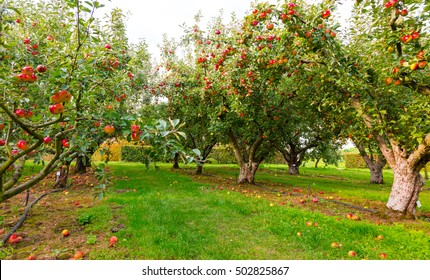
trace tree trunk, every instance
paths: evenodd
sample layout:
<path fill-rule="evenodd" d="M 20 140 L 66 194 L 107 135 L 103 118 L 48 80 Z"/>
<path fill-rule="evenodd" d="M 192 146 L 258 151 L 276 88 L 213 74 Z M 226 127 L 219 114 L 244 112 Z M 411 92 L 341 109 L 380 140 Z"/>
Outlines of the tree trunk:
<path fill-rule="evenodd" d="M 383 166 L 377 165 L 373 165 L 373 167 L 369 167 L 371 175 L 370 183 L 373 184 L 384 184 L 383 175 Z"/>
<path fill-rule="evenodd" d="M 57 173 L 56 174 L 56 180 L 54 186 L 54 188 L 64 188 L 67 186 L 67 182 L 68 178 L 69 170 L 70 165 L 68 164 L 66 165 L 60 166 Z"/>
<path fill-rule="evenodd" d="M 320 160 L 321 159 L 317 159 L 315 163 L 315 168 L 318 168 L 318 164 Z"/>
<path fill-rule="evenodd" d="M 77 156 L 76 161 L 76 165 L 74 169 L 74 172 L 79 174 L 83 174 L 86 173 L 86 168 L 91 166 L 91 160 L 88 156 L 84 155 L 85 156 Z"/>
<path fill-rule="evenodd" d="M 241 166 L 240 167 L 240 171 L 238 179 L 238 183 L 244 183 L 248 182 L 249 183 L 254 184 L 255 180 L 255 174 L 258 169 L 260 163 L 254 162 L 247 162 L 249 163 L 245 163 Z"/>
<path fill-rule="evenodd" d="M 393 167 L 394 179 L 389 199 L 386 205 L 389 209 L 405 213 L 409 213 L 414 215 L 416 211 L 416 204 L 420 190 L 424 184 L 424 180 L 420 174 L 419 170 L 415 170 L 411 168 L 408 164 L 406 159 L 397 158 L 397 164 Z"/>
<path fill-rule="evenodd" d="M 179 153 L 175 153 L 174 160 L 173 168 L 175 169 L 179 169 Z"/>
<path fill-rule="evenodd" d="M 288 162 L 288 174 L 293 175 L 299 175 L 299 164 L 296 162 Z"/>
<path fill-rule="evenodd" d="M 202 173 L 203 165 L 201 164 L 199 165 L 198 163 L 195 174 L 197 175 L 201 175 Z"/>

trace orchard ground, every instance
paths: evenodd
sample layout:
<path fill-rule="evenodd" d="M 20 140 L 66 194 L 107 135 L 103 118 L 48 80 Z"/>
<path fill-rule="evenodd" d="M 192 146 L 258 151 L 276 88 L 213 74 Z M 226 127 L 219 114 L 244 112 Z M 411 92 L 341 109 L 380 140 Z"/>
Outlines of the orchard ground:
<path fill-rule="evenodd" d="M 1 259 L 26 259 L 31 255 L 38 259 L 70 259 L 79 251 L 84 253 L 84 259 L 226 259 L 378 259 L 382 258 L 403 260 L 416 259 L 430 259 L 430 183 L 426 184 L 420 195 L 421 206 L 417 219 L 404 219 L 391 216 L 384 210 L 393 178 L 390 170 L 384 170 L 385 185 L 369 185 L 369 170 L 328 167 L 317 168 L 302 167 L 300 176 L 288 176 L 284 165 L 263 165 L 256 178 L 257 185 L 235 184 L 238 168 L 234 165 L 207 165 L 203 168 L 206 175 L 195 176 L 193 165 L 174 171 L 169 164 L 159 164 L 159 169 L 152 168 L 146 172 L 144 165 L 135 163 L 110 163 L 113 181 L 101 201 L 97 199 L 96 181 L 91 173 L 73 176 L 71 187 L 43 198 L 31 209 L 26 220 L 16 233 L 24 238 L 20 243 L 3 246 L 0 252 Z M 24 193 L 2 203 L 0 220 L 3 237 L 16 224 L 24 210 L 23 203 L 25 197 Z M 30 192 L 30 201 L 46 191 L 51 190 L 54 179 L 51 175 Z M 109 248 L 110 236 L 118 236 L 118 242 Z M 65 228 L 71 234 L 65 237 L 61 234 Z"/>

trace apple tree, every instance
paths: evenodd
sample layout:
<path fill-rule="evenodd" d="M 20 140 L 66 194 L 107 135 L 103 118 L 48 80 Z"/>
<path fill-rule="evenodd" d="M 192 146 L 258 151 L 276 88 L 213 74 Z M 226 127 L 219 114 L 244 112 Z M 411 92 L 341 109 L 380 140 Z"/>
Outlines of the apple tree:
<path fill-rule="evenodd" d="M 364 0 L 355 2 L 349 33 L 347 33 L 345 42 L 334 42 L 319 64 L 318 71 L 313 71 L 313 75 L 326 76 L 315 83 L 305 85 L 314 91 L 314 103 L 322 110 L 329 110 L 340 114 L 346 110 L 353 110 L 358 121 L 364 126 L 375 141 L 394 173 L 394 180 L 387 208 L 398 212 L 414 214 L 419 193 L 424 181 L 419 172 L 430 159 L 430 121 L 429 117 L 430 107 L 430 73 L 427 63 L 429 47 L 429 37 L 428 33 L 430 12 L 430 4 L 426 1 L 378 1 Z"/>

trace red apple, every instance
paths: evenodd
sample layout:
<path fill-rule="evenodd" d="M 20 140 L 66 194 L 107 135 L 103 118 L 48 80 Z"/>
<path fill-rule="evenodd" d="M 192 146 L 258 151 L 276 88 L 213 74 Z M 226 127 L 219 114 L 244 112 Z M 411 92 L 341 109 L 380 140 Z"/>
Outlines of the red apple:
<path fill-rule="evenodd" d="M 382 259 L 386 259 L 387 257 L 386 253 L 382 253 L 384 252 L 380 253 L 379 257 Z"/>
<path fill-rule="evenodd" d="M 356 257 L 357 255 L 358 254 L 354 251 L 349 251 L 348 254 L 349 257 Z"/>
<path fill-rule="evenodd" d="M 70 147 L 70 144 L 68 139 L 62 139 L 61 143 L 63 147 L 67 148 Z"/>
<path fill-rule="evenodd" d="M 283 13 L 280 15 L 281 20 L 284 21 L 288 20 L 289 16 L 288 18 L 287 14 Z"/>
<path fill-rule="evenodd" d="M 54 40 L 53 36 L 49 35 L 45 38 L 49 41 L 53 41 Z"/>
<path fill-rule="evenodd" d="M 62 90 L 56 93 L 52 96 L 51 95 L 51 100 L 52 102 L 57 104 L 60 103 L 67 102 L 71 100 L 72 96 L 69 91 L 64 90 Z"/>
<path fill-rule="evenodd" d="M 5 126 L 4 123 L 0 123 L 0 131 L 2 131 L 3 130 Z"/>
<path fill-rule="evenodd" d="M 400 11 L 400 14 L 403 16 L 407 16 L 408 14 L 408 10 L 404 9 Z"/>
<path fill-rule="evenodd" d="M 30 44 L 31 42 L 32 41 L 28 38 L 25 38 L 23 41 L 24 44 Z"/>
<path fill-rule="evenodd" d="M 79 201 L 75 201 L 74 204 L 75 206 L 79 206 L 80 204 L 80 202 Z"/>
<path fill-rule="evenodd" d="M 422 50 L 418 52 L 416 57 L 419 59 L 424 59 L 424 50 Z"/>
<path fill-rule="evenodd" d="M 13 234 L 9 237 L 8 242 L 11 244 L 15 244 L 21 242 L 23 238 L 22 237 L 15 234 Z"/>
<path fill-rule="evenodd" d="M 73 259 L 78 260 L 83 258 L 84 257 L 84 253 L 81 251 L 76 251 L 76 252 L 73 257 Z"/>
<path fill-rule="evenodd" d="M 94 122 L 94 127 L 100 127 L 100 123 L 101 122 L 98 121 Z"/>
<path fill-rule="evenodd" d="M 289 10 L 288 13 L 288 15 L 294 15 L 295 13 L 295 11 L 293 10 Z"/>
<path fill-rule="evenodd" d="M 52 142 L 52 138 L 48 136 L 46 136 L 43 141 L 45 145 L 46 144 L 50 144 Z"/>
<path fill-rule="evenodd" d="M 330 10 L 326 10 L 322 12 L 322 16 L 325 20 L 327 18 L 331 15 L 331 11 Z"/>
<path fill-rule="evenodd" d="M 62 232 L 62 234 L 64 237 L 68 237 L 70 234 L 68 230 L 66 229 L 65 228 Z"/>
<path fill-rule="evenodd" d="M 20 19 L 19 18 L 14 21 L 19 24 L 20 23 L 21 23 Z"/>
<path fill-rule="evenodd" d="M 267 13 L 266 12 L 262 12 L 259 14 L 259 18 L 261 19 L 265 19 L 267 17 Z"/>
<path fill-rule="evenodd" d="M 385 79 L 385 83 L 388 85 L 390 85 L 393 81 L 394 80 L 390 77 L 388 77 Z"/>
<path fill-rule="evenodd" d="M 26 75 L 30 75 L 34 73 L 34 71 L 32 67 L 30 66 L 26 66 L 22 68 L 22 73 Z"/>
<path fill-rule="evenodd" d="M 6 142 L 4 139 L 0 139 L 0 146 L 5 146 Z"/>
<path fill-rule="evenodd" d="M 404 41 L 402 42 L 407 43 L 412 40 L 412 36 L 410 35 L 405 35 L 401 37 L 401 41 Z"/>
<path fill-rule="evenodd" d="M 287 6 L 289 10 L 290 10 L 294 9 L 297 5 L 294 3 L 289 3 Z"/>
<path fill-rule="evenodd" d="M 38 258 L 34 255 L 31 255 L 27 257 L 27 260 L 35 260 Z"/>
<path fill-rule="evenodd" d="M 419 38 L 420 34 L 418 32 L 414 31 L 411 35 L 412 39 L 414 40 Z"/>
<path fill-rule="evenodd" d="M 64 107 L 61 103 L 57 103 L 57 104 L 50 105 L 49 108 L 50 112 L 53 114 L 59 114 L 64 112 Z"/>
<path fill-rule="evenodd" d="M 266 26 L 266 27 L 268 30 L 272 30 L 274 28 L 274 24 L 272 23 L 268 23 Z"/>
<path fill-rule="evenodd" d="M 112 49 L 111 48 L 111 45 L 109 44 L 107 44 L 103 47 L 106 48 L 108 50 Z"/>
<path fill-rule="evenodd" d="M 331 245 L 332 248 L 340 248 L 342 245 L 337 242 L 332 242 Z"/>
<path fill-rule="evenodd" d="M 17 143 L 17 147 L 21 150 L 27 150 L 29 147 L 26 141 L 24 140 L 19 140 Z"/>
<path fill-rule="evenodd" d="M 220 35 L 221 33 L 221 31 L 220 30 L 216 30 L 215 33 L 216 35 Z"/>
<path fill-rule="evenodd" d="M 419 68 L 419 64 L 417 63 L 413 63 L 410 65 L 410 69 L 413 71 L 418 69 Z"/>
<path fill-rule="evenodd" d="M 424 68 L 426 66 L 427 62 L 424 60 L 420 61 L 418 63 L 419 68 Z"/>
<path fill-rule="evenodd" d="M 318 198 L 314 197 L 312 201 L 315 203 L 319 202 L 318 201 Z"/>
<path fill-rule="evenodd" d="M 115 130 L 114 126 L 110 125 L 106 125 L 104 128 L 104 132 L 108 134 L 112 134 L 116 131 Z"/>
<path fill-rule="evenodd" d="M 47 67 L 43 65 L 39 65 L 36 67 L 36 71 L 40 73 L 46 72 L 47 68 Z"/>
<path fill-rule="evenodd" d="M 111 236 L 113 237 L 110 237 L 109 243 L 109 247 L 111 247 L 116 246 L 114 245 L 118 242 L 118 238 L 115 236 Z"/>
<path fill-rule="evenodd" d="M 131 131 L 134 132 L 138 132 L 140 129 L 139 125 L 133 124 L 131 127 Z"/>

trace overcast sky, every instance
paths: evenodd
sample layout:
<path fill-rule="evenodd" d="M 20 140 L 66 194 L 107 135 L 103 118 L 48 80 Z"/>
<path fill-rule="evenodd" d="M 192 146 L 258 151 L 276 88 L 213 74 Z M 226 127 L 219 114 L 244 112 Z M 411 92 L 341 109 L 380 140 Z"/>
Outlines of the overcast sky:
<path fill-rule="evenodd" d="M 149 46 L 150 53 L 157 57 L 158 55 L 158 49 L 157 45 L 160 44 L 163 33 L 171 37 L 179 38 L 183 33 L 179 25 L 185 23 L 189 26 L 193 24 L 195 15 L 200 11 L 206 20 L 219 15 L 219 10 L 223 10 L 227 22 L 233 12 L 240 18 L 250 9 L 250 4 L 255 0 L 110 0 L 99 0 L 107 6 L 99 11 L 99 13 L 107 13 L 114 7 L 120 8 L 125 12 L 129 12 L 127 23 L 127 35 L 131 42 L 138 42 L 141 38 L 145 40 Z M 271 3 L 276 3 L 276 0 L 265 0 Z M 312 0 L 316 2 L 322 0 Z"/>

